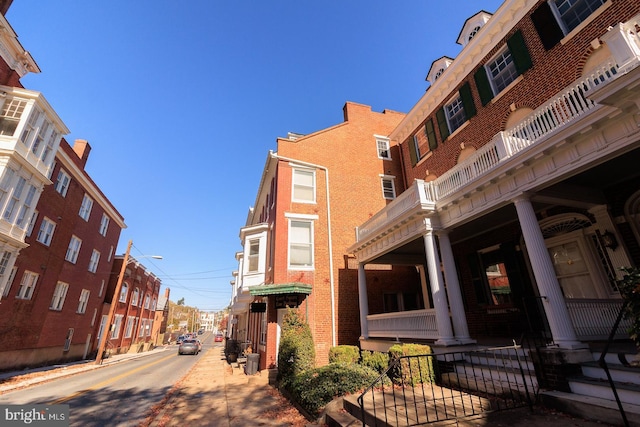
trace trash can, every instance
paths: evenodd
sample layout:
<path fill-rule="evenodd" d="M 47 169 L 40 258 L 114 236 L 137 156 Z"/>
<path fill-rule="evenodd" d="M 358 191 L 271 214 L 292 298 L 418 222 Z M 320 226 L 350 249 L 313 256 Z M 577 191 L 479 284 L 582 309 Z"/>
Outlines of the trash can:
<path fill-rule="evenodd" d="M 249 375 L 254 375 L 258 372 L 259 366 L 260 354 L 258 353 L 251 353 L 247 355 L 246 370 L 246 374 Z"/>

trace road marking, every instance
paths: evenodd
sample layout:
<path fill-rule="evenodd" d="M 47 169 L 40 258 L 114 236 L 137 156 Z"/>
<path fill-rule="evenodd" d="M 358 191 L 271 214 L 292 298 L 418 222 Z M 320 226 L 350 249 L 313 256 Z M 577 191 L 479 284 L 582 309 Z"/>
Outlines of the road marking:
<path fill-rule="evenodd" d="M 77 397 L 89 392 L 103 387 L 120 379 L 131 375 L 139 371 L 164 361 L 176 356 L 172 355 L 163 358 L 156 361 L 139 367 L 135 369 L 122 374 L 97 384 L 89 388 L 75 393 L 66 397 L 61 398 L 49 403 L 49 405 L 53 405 L 63 403 Z"/>

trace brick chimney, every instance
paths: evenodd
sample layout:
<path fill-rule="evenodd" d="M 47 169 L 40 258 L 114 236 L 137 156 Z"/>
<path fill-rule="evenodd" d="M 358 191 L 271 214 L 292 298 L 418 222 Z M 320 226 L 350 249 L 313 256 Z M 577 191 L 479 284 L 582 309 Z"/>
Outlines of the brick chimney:
<path fill-rule="evenodd" d="M 87 160 L 89 156 L 90 150 L 91 152 L 91 147 L 87 140 L 79 139 L 74 140 L 73 150 L 77 155 L 81 162 L 83 169 L 86 165 Z"/>

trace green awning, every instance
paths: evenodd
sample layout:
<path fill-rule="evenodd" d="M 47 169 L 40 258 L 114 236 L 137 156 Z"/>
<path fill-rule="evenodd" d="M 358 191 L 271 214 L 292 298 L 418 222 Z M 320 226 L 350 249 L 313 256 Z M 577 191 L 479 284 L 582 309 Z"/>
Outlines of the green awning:
<path fill-rule="evenodd" d="M 294 283 L 272 284 L 265 284 L 252 287 L 249 289 L 251 296 L 263 296 L 283 294 L 304 294 L 308 295 L 311 294 L 312 286 L 308 284 L 293 282 Z"/>

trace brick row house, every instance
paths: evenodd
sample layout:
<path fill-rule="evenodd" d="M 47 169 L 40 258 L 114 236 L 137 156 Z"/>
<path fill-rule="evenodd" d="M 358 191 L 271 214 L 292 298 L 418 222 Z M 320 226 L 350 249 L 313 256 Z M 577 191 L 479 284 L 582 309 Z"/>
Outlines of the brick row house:
<path fill-rule="evenodd" d="M 541 332 L 551 345 L 568 355 L 586 348 L 588 342 L 608 337 L 622 303 L 616 284 L 621 267 L 640 265 L 640 110 L 640 0 L 590 0 L 506 0 L 494 14 L 482 10 L 464 23 L 457 42 L 463 47 L 456 58 L 435 58 L 426 78 L 430 85 L 414 106 L 392 129 L 369 129 L 368 136 L 335 138 L 314 150 L 310 141 L 336 129 L 278 140 L 278 152 L 269 154 L 255 204 L 240 235 L 244 249 L 236 254 L 239 267 L 232 282 L 232 321 L 238 340 L 260 341 L 261 367 L 275 366 L 281 306 L 298 306 L 311 323 L 319 362 L 324 362 L 329 345 L 358 343 L 362 349 L 385 350 L 395 342 L 425 342 L 449 348 L 488 339 L 509 341 L 528 331 Z M 366 168 L 361 162 L 378 143 L 378 163 Z M 381 159 L 380 142 L 389 146 L 390 160 Z M 304 203 L 295 203 L 304 190 L 315 196 Z M 366 171 L 376 183 L 375 189 L 363 181 Z M 616 337 L 627 338 L 624 322 Z M 351 204 L 340 204 L 340 197 L 350 198 Z M 292 268 L 292 263 L 301 262 L 306 268 Z"/>
<path fill-rule="evenodd" d="M 0 369 L 42 365 L 65 360 L 78 360 L 95 355 L 102 324 L 109 310 L 108 285 L 113 274 L 114 254 L 121 231 L 125 226 L 123 218 L 86 172 L 85 167 L 91 148 L 86 140 L 76 140 L 71 147 L 63 137 L 70 132 L 42 94 L 22 87 L 20 80 L 27 72 L 41 72 L 32 57 L 21 45 L 4 15 L 11 1 L 0 3 L 0 58 L 0 338 L 3 344 L 0 354 Z M 157 301 L 159 285 L 149 295 L 150 301 Z M 145 317 L 143 323 L 145 335 L 153 323 Z"/>

